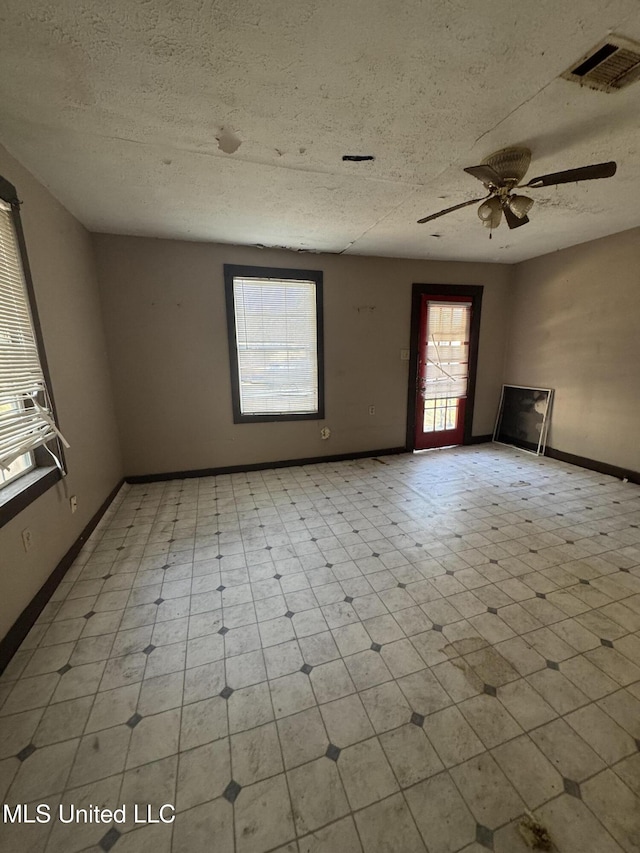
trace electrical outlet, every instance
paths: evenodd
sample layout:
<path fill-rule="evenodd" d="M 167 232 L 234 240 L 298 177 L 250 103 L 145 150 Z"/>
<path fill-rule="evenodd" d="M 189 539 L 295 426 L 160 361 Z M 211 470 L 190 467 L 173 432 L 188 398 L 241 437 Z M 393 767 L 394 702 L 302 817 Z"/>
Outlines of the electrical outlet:
<path fill-rule="evenodd" d="M 22 536 L 23 544 L 25 552 L 27 552 L 31 549 L 33 545 L 33 540 L 31 530 L 27 528 L 22 531 Z"/>
<path fill-rule="evenodd" d="M 77 496 L 74 495 L 70 497 L 69 501 L 70 505 L 71 513 L 75 513 L 77 509 Z"/>
<path fill-rule="evenodd" d="M 375 405 L 370 405 L 368 409 L 368 414 L 372 416 L 373 414 L 374 416 L 376 412 Z"/>
<path fill-rule="evenodd" d="M 329 438 L 331 434 L 331 430 L 327 427 L 325 427 L 320 430 L 321 439 L 325 440 L 329 439 Z"/>

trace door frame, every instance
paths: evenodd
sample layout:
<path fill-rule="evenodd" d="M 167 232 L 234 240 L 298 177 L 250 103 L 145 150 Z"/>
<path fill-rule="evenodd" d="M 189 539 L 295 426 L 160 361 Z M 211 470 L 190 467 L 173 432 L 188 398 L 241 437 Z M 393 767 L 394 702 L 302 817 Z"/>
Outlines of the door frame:
<path fill-rule="evenodd" d="M 470 333 L 468 386 L 463 435 L 463 445 L 473 444 L 472 429 L 474 408 L 482 299 L 484 287 L 479 285 L 424 284 L 414 283 L 412 287 L 410 346 L 406 441 L 407 452 L 415 450 L 416 390 L 418 370 L 418 351 L 420 328 L 421 305 L 423 296 L 452 296 L 469 298 L 472 304 Z"/>

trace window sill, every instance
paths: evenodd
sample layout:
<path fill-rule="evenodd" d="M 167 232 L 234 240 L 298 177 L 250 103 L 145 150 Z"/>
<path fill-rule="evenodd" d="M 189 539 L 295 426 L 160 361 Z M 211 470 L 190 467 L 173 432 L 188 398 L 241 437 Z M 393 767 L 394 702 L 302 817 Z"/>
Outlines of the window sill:
<path fill-rule="evenodd" d="M 291 421 L 314 420 L 316 421 L 324 420 L 324 410 L 314 412 L 304 413 L 263 414 L 248 414 L 234 413 L 234 423 L 238 424 L 247 423 L 284 422 Z"/>
<path fill-rule="evenodd" d="M 62 478 L 60 470 L 55 466 L 35 468 L 16 480 L 10 483 L 0 490 L 0 528 L 6 524 Z"/>

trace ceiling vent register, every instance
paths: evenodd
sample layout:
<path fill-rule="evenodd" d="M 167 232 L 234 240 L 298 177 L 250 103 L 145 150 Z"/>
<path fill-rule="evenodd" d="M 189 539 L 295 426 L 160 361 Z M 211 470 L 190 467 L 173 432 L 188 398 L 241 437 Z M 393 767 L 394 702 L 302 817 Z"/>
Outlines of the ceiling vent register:
<path fill-rule="evenodd" d="M 625 38 L 614 35 L 610 35 L 573 65 L 561 76 L 565 79 L 579 83 L 580 85 L 607 92 L 617 91 L 640 79 L 640 44 Z"/>

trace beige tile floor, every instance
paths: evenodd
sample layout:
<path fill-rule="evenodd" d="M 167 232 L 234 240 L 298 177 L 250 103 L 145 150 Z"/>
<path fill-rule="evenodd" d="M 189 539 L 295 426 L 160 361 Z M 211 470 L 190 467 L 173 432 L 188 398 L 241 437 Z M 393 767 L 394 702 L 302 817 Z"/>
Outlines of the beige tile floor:
<path fill-rule="evenodd" d="M 125 824 L 10 824 L 0 825 L 0 848 L 9 851 L 152 853 L 267 853 L 483 853 L 524 853 L 516 823 L 528 809 L 545 824 L 559 853 L 632 853 L 640 848 L 640 488 L 602 475 L 495 445 L 125 487 L 0 680 L 0 785 L 5 803 L 128 806 Z M 172 824 L 135 825 L 131 813 L 135 804 L 175 804 L 177 818 Z"/>

